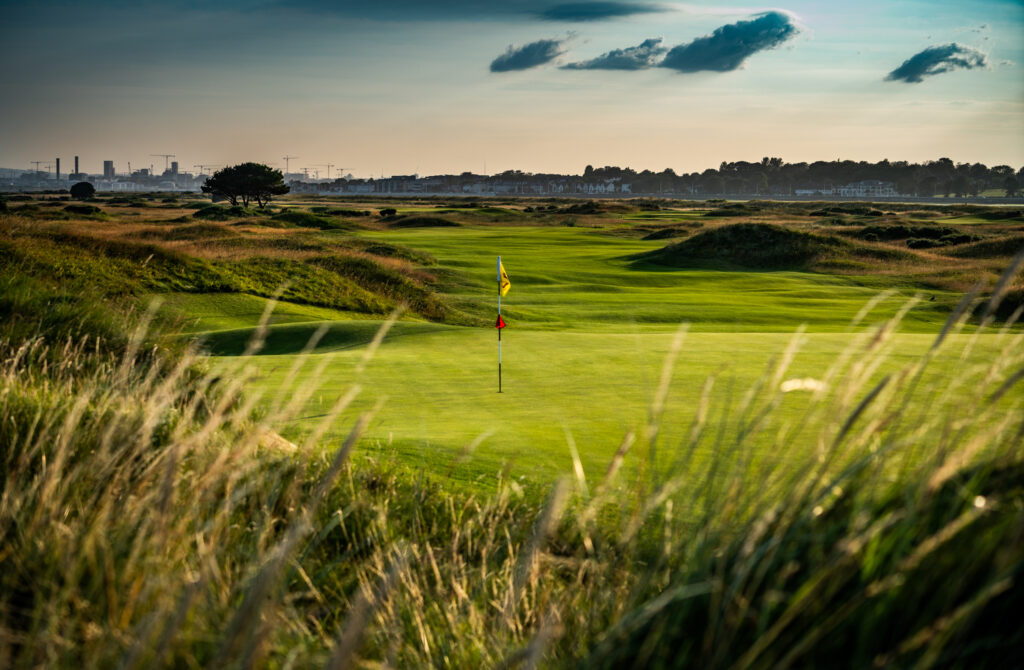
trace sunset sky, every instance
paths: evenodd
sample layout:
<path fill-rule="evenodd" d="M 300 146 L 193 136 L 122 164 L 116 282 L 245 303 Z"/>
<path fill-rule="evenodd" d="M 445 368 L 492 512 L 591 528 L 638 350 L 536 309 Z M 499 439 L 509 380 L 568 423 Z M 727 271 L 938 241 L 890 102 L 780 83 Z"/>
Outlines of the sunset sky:
<path fill-rule="evenodd" d="M 85 171 L 99 172 L 104 159 L 114 159 L 118 170 L 164 164 L 154 153 L 173 153 L 184 171 L 195 165 L 258 161 L 284 168 L 283 155 L 295 155 L 291 170 L 332 164 L 358 177 L 394 174 L 523 171 L 580 173 L 587 164 L 692 173 L 729 161 L 779 156 L 788 162 L 842 159 L 923 161 L 945 156 L 957 161 L 1024 166 L 1024 3 L 1020 0 L 868 0 L 830 3 L 801 0 L 773 7 L 730 2 L 508 0 L 228 2 L 0 2 L 1 167 L 26 169 L 59 156 L 65 173 L 77 153 Z"/>

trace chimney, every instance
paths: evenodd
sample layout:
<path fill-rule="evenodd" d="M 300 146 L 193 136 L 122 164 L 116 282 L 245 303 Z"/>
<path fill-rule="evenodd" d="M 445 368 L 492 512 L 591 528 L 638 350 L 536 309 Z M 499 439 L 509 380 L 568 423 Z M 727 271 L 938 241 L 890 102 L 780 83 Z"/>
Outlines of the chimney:
<path fill-rule="evenodd" d="M 79 174 L 79 158 L 77 155 L 74 157 L 75 165 L 75 175 Z"/>
<path fill-rule="evenodd" d="M 56 180 L 60 180 L 60 157 L 56 158 Z"/>

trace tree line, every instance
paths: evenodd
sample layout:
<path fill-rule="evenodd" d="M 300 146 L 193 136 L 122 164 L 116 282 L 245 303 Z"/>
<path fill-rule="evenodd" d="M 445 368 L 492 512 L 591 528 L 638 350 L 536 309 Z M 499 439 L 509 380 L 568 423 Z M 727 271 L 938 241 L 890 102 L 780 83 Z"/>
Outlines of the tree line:
<path fill-rule="evenodd" d="M 708 169 L 701 172 L 678 174 L 670 168 L 657 172 L 610 166 L 595 168 L 588 165 L 582 175 L 575 178 L 587 182 L 617 179 L 630 184 L 634 193 L 744 194 L 749 195 L 792 194 L 798 189 L 824 191 L 863 181 L 874 180 L 891 183 L 899 194 L 925 197 L 940 196 L 976 196 L 985 191 L 996 189 L 1004 192 L 1008 198 L 1020 195 L 1024 181 L 1024 166 L 1017 170 L 1007 165 L 987 166 L 980 163 L 954 163 L 949 157 L 922 163 L 883 160 L 875 162 L 845 160 L 787 163 L 777 157 L 765 157 L 759 162 L 722 162 L 718 169 Z M 556 174 L 535 174 L 511 170 L 493 176 L 488 179 L 525 182 L 574 179 Z"/>

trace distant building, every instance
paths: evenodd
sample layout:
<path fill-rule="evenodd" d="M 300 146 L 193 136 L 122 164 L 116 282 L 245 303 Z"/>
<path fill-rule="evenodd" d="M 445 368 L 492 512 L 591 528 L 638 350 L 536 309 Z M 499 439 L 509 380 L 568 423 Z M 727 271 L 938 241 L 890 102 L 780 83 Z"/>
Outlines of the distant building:
<path fill-rule="evenodd" d="M 103 175 L 104 179 L 113 180 L 115 177 L 114 162 L 111 160 L 103 160 Z"/>
<path fill-rule="evenodd" d="M 863 197 L 867 198 L 876 197 L 896 197 L 898 194 L 895 190 L 891 182 L 885 182 L 878 180 L 866 180 L 855 183 L 851 183 L 837 189 L 838 195 L 845 197 Z"/>

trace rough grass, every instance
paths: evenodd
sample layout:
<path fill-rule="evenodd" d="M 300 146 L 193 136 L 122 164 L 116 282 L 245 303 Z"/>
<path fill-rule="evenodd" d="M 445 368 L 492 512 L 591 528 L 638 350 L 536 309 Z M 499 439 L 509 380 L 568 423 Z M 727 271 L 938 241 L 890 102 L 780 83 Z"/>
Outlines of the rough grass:
<path fill-rule="evenodd" d="M 413 267 L 409 261 L 430 264 L 430 256 L 396 245 L 353 238 L 324 240 L 293 234 L 247 235 L 234 228 L 205 223 L 160 228 L 144 227 L 124 234 L 115 228 L 112 235 L 68 225 L 43 227 L 23 223 L 19 217 L 3 220 L 0 241 L 4 264 L 45 280 L 82 285 L 111 296 L 140 295 L 157 292 L 238 293 L 267 297 L 279 296 L 292 302 L 377 315 L 386 314 L 400 304 L 407 304 L 413 312 L 430 319 L 472 322 L 472 318 L 453 309 L 431 288 L 432 276 Z M 297 258 L 287 257 L 289 251 L 302 252 Z"/>
<path fill-rule="evenodd" d="M 288 209 L 272 216 L 272 220 L 306 228 L 314 228 L 322 230 L 350 230 L 359 227 L 354 224 L 343 222 L 332 217 L 296 209 Z"/>

